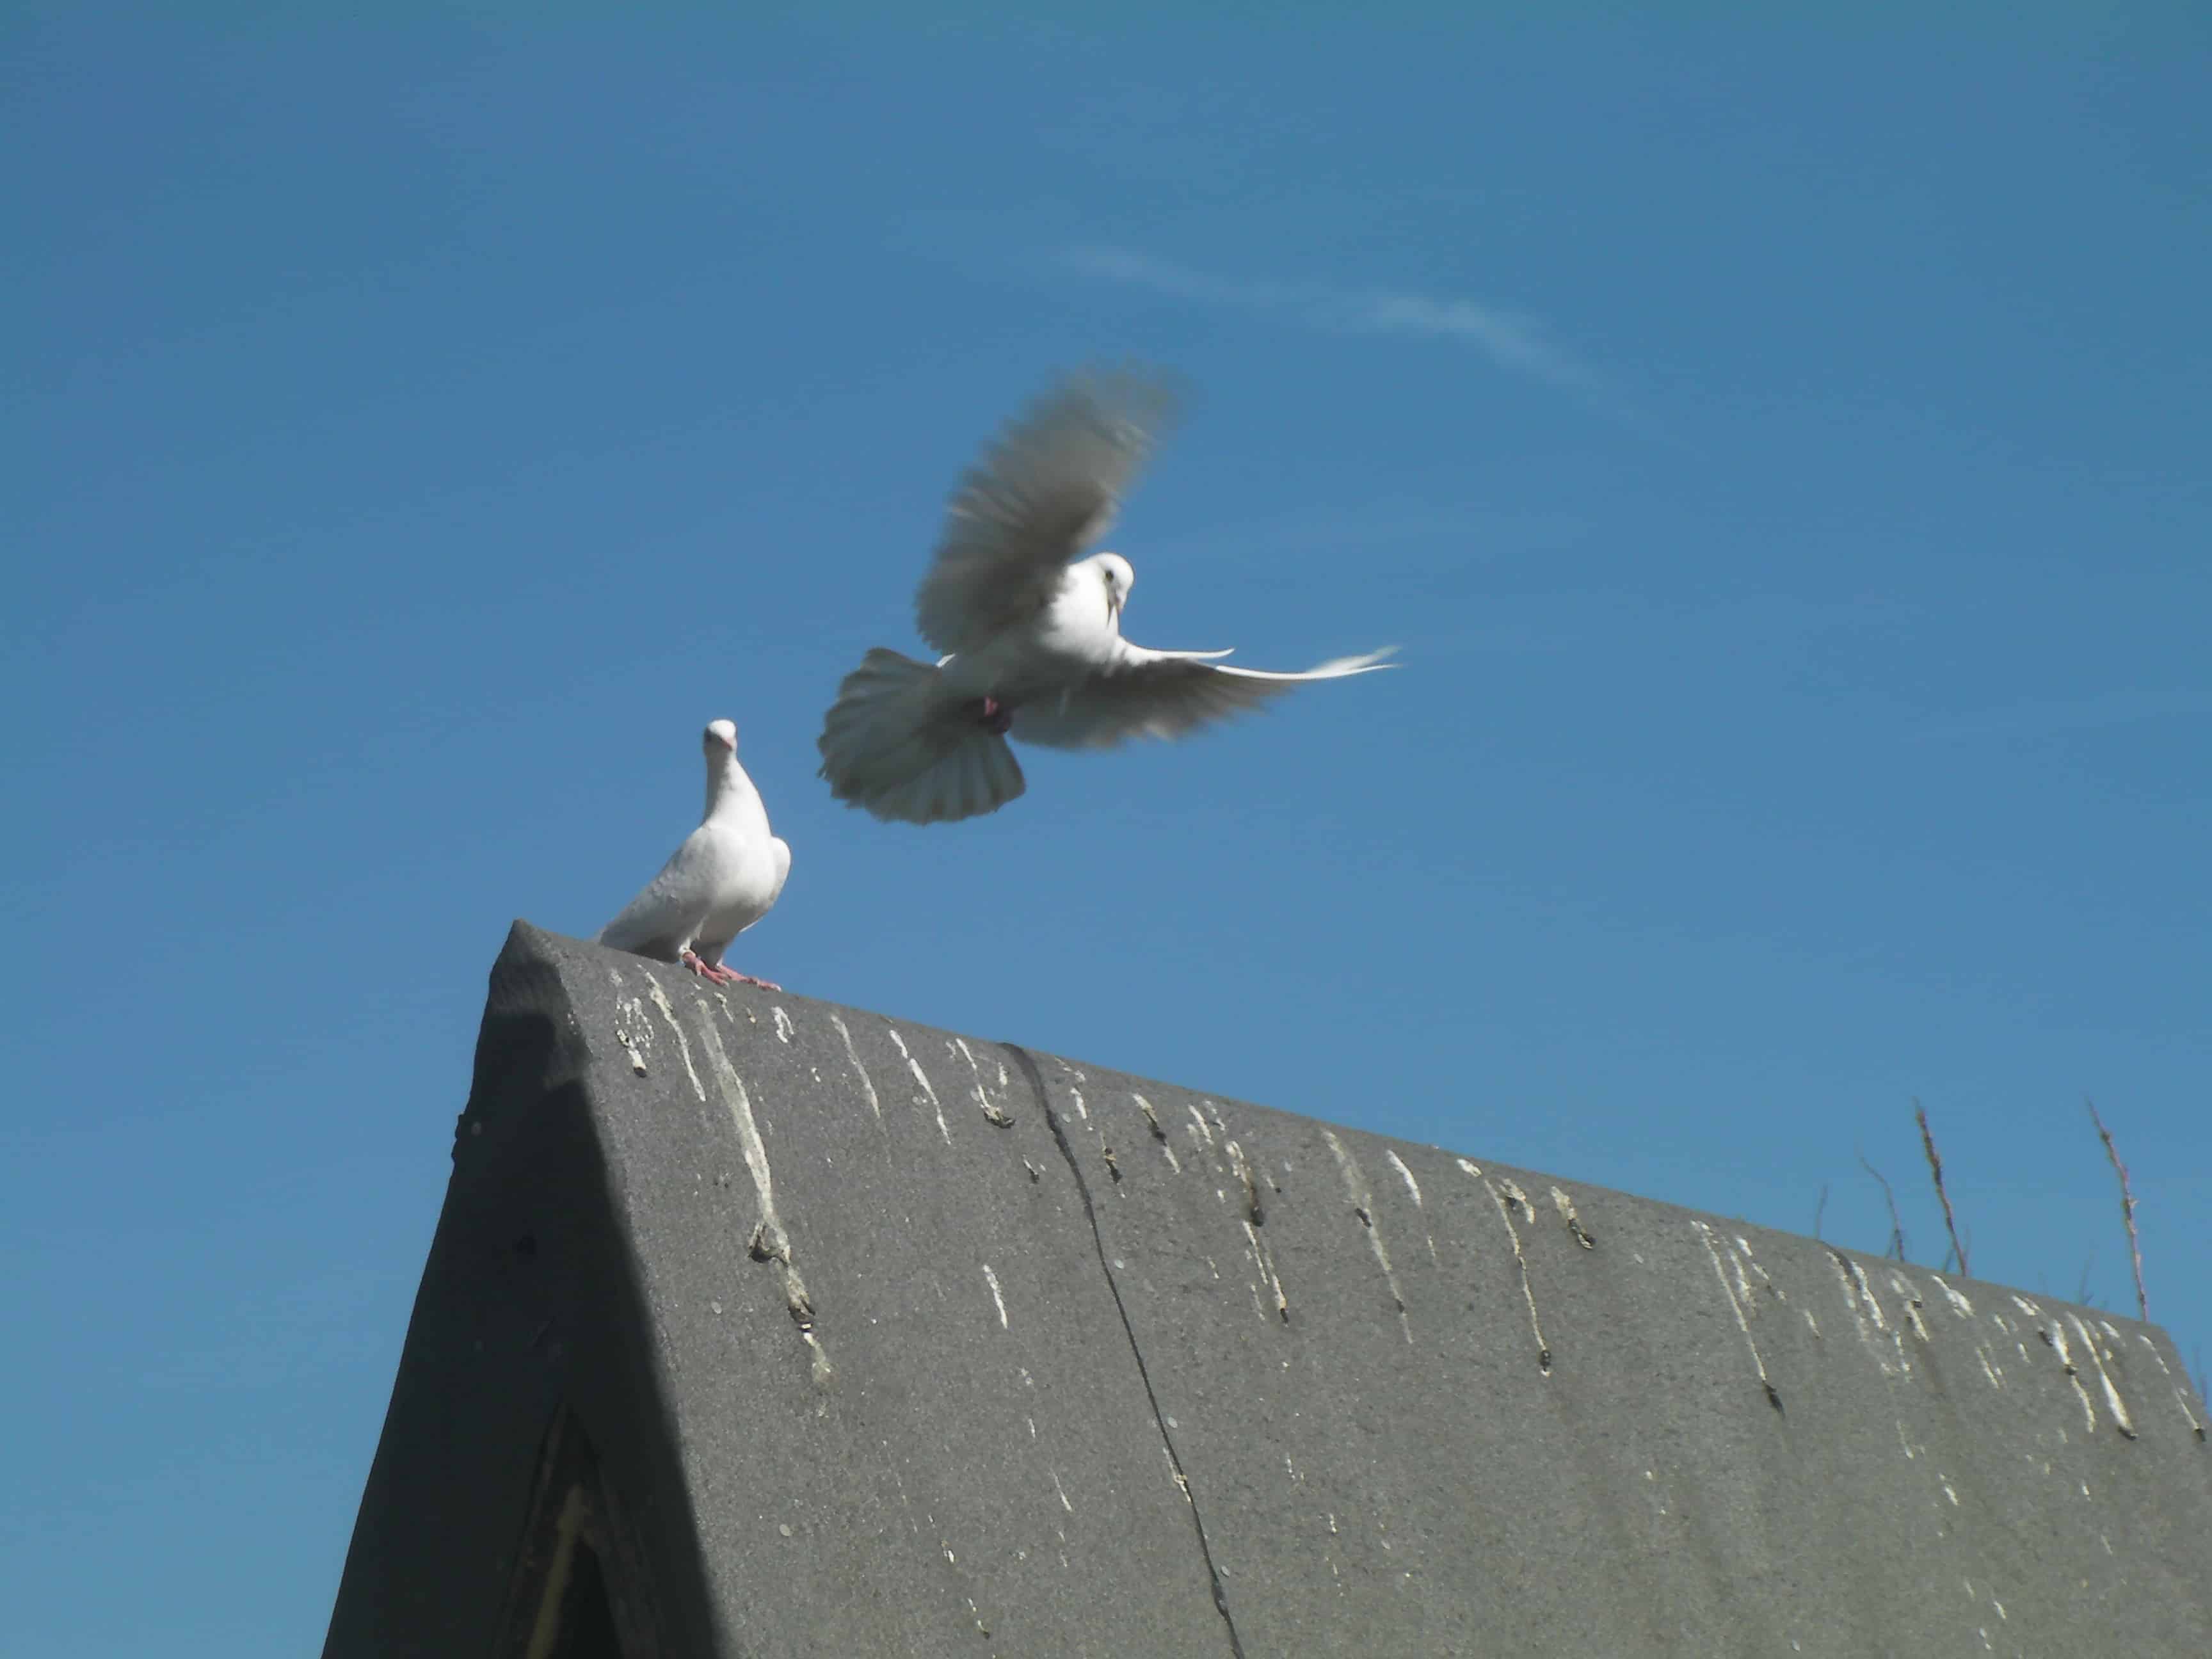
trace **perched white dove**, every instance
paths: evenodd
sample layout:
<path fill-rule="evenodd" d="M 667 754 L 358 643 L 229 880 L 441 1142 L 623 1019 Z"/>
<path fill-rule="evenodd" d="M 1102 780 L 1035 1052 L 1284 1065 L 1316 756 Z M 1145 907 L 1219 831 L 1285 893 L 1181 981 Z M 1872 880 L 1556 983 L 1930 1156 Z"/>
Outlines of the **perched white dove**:
<path fill-rule="evenodd" d="M 786 842 L 772 835 L 762 799 L 737 757 L 737 729 L 726 718 L 708 724 L 702 736 L 708 779 L 705 817 L 651 882 L 598 936 L 599 943 L 653 959 L 680 963 L 716 983 L 744 982 L 777 990 L 781 988 L 723 966 L 722 957 L 732 939 L 765 915 L 776 902 L 789 872 L 792 854 Z"/>
<path fill-rule="evenodd" d="M 1256 708 L 1295 684 L 1370 672 L 1387 651 L 1335 659 L 1302 672 L 1271 672 L 1224 665 L 1228 651 L 1159 651 L 1133 645 L 1120 636 L 1120 617 L 1134 580 L 1129 562 L 1107 550 L 1070 562 L 1103 534 L 1172 407 L 1166 387 L 1132 374 L 1073 379 L 1045 394 L 1007 428 L 963 478 L 952 499 L 934 562 L 915 595 L 918 631 L 944 655 L 933 666 L 878 647 L 842 683 L 817 743 L 834 796 L 884 819 L 930 824 L 988 813 L 1023 793 L 1026 784 L 1006 737 L 1057 748 L 1109 748 L 1138 735 L 1172 739 L 1203 724 Z"/>

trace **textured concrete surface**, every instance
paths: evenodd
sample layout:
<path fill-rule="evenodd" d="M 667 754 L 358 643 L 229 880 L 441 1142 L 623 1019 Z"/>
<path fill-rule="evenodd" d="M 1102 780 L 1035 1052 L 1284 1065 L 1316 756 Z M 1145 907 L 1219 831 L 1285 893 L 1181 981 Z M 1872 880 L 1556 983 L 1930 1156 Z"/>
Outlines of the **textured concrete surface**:
<path fill-rule="evenodd" d="M 690 975 L 519 926 L 498 965 L 455 1170 L 332 1622 L 329 1655 L 486 1653 L 497 1639 L 543 1436 L 563 1401 L 587 1431 L 629 1544 L 619 1598 L 635 1653 L 992 1655 L 2191 1655 L 2212 1652 L 2212 1449 L 2181 1361 L 2157 1328 L 1539 1175 L 779 993 L 706 988 Z"/>

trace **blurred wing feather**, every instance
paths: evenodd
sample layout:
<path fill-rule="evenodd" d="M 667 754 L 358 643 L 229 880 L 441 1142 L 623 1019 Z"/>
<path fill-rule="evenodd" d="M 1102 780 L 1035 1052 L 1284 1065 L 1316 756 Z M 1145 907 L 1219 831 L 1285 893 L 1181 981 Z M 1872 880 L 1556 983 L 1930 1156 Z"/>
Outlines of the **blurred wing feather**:
<path fill-rule="evenodd" d="M 1013 712 L 1011 736 L 1041 745 L 1073 749 L 1112 747 L 1138 736 L 1172 740 L 1200 726 L 1256 709 L 1297 684 L 1358 675 L 1386 666 L 1389 650 L 1334 659 L 1304 672 L 1269 672 L 1231 666 L 1217 660 L 1229 653 L 1155 651 L 1122 642 L 1113 662 L 1057 696 L 1024 703 Z"/>
<path fill-rule="evenodd" d="M 933 648 L 950 654 L 977 651 L 1003 630 L 1033 618 L 1052 599 L 1066 565 L 1104 533 L 1174 407 L 1166 385 L 1130 372 L 1074 378 L 1042 396 L 1004 430 L 963 477 L 951 502 L 933 566 L 918 589 L 915 608 L 919 631 Z"/>

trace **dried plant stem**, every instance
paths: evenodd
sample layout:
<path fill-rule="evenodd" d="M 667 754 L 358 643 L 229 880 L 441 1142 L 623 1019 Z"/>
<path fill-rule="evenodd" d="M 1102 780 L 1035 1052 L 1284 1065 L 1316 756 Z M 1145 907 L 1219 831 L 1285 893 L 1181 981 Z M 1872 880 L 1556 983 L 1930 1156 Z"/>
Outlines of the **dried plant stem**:
<path fill-rule="evenodd" d="M 1889 1245 L 1886 1253 L 1900 1261 L 1906 1260 L 1906 1243 L 1892 1188 L 1886 1179 L 1865 1157 L 1862 1149 L 1857 1155 L 1862 1167 L 1881 1185 L 1892 1223 L 1892 1231 Z"/>
<path fill-rule="evenodd" d="M 1829 1183 L 1823 1182 L 1816 1205 L 1813 1227 L 1813 1237 L 1817 1241 L 1820 1240 L 1822 1220 L 1829 1194 Z"/>
<path fill-rule="evenodd" d="M 2129 1171 L 2117 1151 L 2113 1138 L 2093 1103 L 2085 1097 L 2085 1103 L 2118 1180 L 2122 1194 L 2124 1219 L 2130 1247 L 2133 1271 L 2140 1316 L 2146 1322 L 2149 1319 L 2136 1211 L 2138 1201 L 2133 1194 Z"/>
<path fill-rule="evenodd" d="M 1960 1273 L 1963 1276 L 1971 1276 L 1967 1253 L 1956 1229 L 1953 1210 L 1945 1185 L 1942 1159 L 1933 1139 L 1927 1115 L 1920 1102 L 1915 1098 L 1914 1108 L 1924 1152 L 1942 1208 Z"/>

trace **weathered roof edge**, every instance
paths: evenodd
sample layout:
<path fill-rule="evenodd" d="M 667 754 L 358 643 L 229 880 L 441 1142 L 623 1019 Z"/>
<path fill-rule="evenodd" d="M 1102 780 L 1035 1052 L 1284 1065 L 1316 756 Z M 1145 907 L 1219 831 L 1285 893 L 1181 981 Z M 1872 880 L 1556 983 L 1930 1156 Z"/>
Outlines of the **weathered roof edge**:
<path fill-rule="evenodd" d="M 571 1425 L 566 1449 L 611 1469 L 595 1501 L 623 1511 L 592 1517 L 605 1530 L 614 1592 L 650 1639 L 632 1644 L 632 1658 L 726 1651 L 704 1586 L 703 1558 L 672 1431 L 673 1381 L 646 1300 L 635 1235 L 613 1223 L 629 1206 L 585 1088 L 591 1061 L 563 972 L 541 930 L 518 920 L 492 965 L 468 1098 L 455 1124 L 452 1175 L 410 1317 L 382 1434 L 372 1463 L 325 1647 L 325 1657 L 498 1652 L 528 1635 L 528 1610 L 514 1605 L 530 1541 L 523 1534 L 568 1413 L 579 1413 L 590 1435 Z M 557 1235 L 542 1219 L 551 1210 L 578 1224 Z"/>
<path fill-rule="evenodd" d="M 438 1624 L 408 1582 L 468 1558 L 490 1527 L 512 1556 L 544 1422 L 579 1401 L 635 1524 L 666 1652 L 893 1650 L 1046 1652 L 1364 1651 L 1364 1643 L 1443 1652 L 1516 1639 L 1525 1651 L 1948 1650 L 1977 1632 L 1992 1650 L 2192 1654 L 2212 1644 L 2212 1480 L 2201 1404 L 2158 1328 L 1673 1206 L 787 994 L 733 990 L 518 924 L 500 961 L 448 1194 L 327 1653 L 482 1651 L 487 1614 Z M 415 1537 L 408 1571 L 373 1511 L 441 1507 L 444 1555 Z M 482 1588 L 481 1565 L 441 1581 L 453 1598 Z M 446 1501 L 465 1474 L 497 1499 Z"/>

